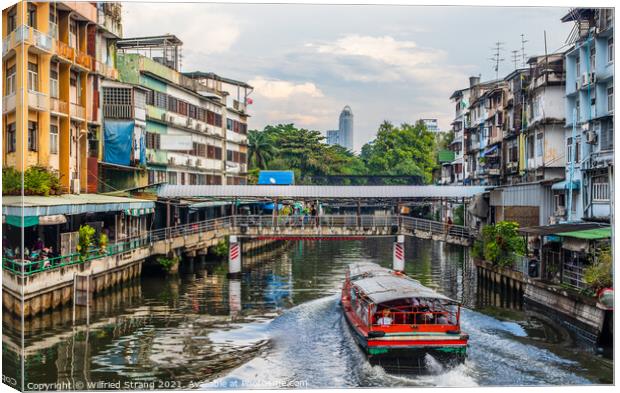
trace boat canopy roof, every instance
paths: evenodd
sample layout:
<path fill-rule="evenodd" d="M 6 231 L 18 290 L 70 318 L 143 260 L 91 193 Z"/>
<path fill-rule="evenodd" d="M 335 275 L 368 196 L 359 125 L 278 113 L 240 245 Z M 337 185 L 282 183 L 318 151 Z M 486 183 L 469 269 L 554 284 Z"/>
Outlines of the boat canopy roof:
<path fill-rule="evenodd" d="M 360 289 L 373 303 L 378 304 L 394 300 L 406 298 L 413 298 L 436 299 L 453 303 L 457 302 L 423 285 L 418 281 L 406 276 L 397 274 L 393 271 L 372 263 L 362 263 L 358 264 L 353 264 L 349 266 L 350 275 L 354 285 Z M 364 276 L 366 272 L 368 275 L 355 280 L 355 272 L 359 276 Z"/>

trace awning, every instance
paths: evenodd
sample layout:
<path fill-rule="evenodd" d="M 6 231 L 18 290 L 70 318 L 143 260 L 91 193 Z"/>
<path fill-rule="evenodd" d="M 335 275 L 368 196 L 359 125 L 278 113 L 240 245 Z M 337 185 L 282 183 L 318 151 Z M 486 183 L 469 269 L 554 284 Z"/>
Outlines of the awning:
<path fill-rule="evenodd" d="M 611 227 L 607 227 L 605 228 L 597 228 L 585 230 L 575 231 L 571 232 L 557 233 L 558 236 L 566 237 L 570 237 L 579 239 L 590 240 L 597 240 L 602 239 L 611 238 Z"/>
<path fill-rule="evenodd" d="M 578 180 L 573 180 L 572 182 L 566 181 L 568 180 L 564 180 L 553 184 L 551 188 L 553 190 L 568 190 L 566 189 L 576 190 L 580 189 L 580 181 Z"/>
<path fill-rule="evenodd" d="M 562 224 L 556 224 L 552 225 L 540 226 L 527 227 L 518 229 L 518 232 L 523 235 L 538 236 L 558 235 L 561 234 L 578 231 L 582 231 L 591 229 L 606 228 L 603 224 L 595 223 L 564 223 Z"/>
<path fill-rule="evenodd" d="M 494 145 L 486 150 L 480 154 L 480 157 L 485 157 L 485 156 L 493 153 L 498 149 L 498 145 Z"/>
<path fill-rule="evenodd" d="M 63 224 L 67 222 L 66 216 L 60 214 L 58 215 L 51 215 L 43 216 L 39 217 L 39 225 L 54 225 Z"/>
<path fill-rule="evenodd" d="M 129 209 L 137 209 L 154 208 L 156 202 L 149 200 L 121 197 L 99 194 L 67 194 L 58 196 L 4 196 L 2 199 L 2 213 L 8 216 L 33 216 L 37 217 L 51 215 L 72 215 L 88 213 L 117 212 Z"/>
<path fill-rule="evenodd" d="M 124 211 L 125 215 L 131 216 L 135 217 L 154 213 L 154 208 L 135 208 L 131 209 L 125 209 Z"/>
<path fill-rule="evenodd" d="M 29 227 L 34 226 L 39 224 L 39 216 L 27 216 L 5 215 L 3 218 L 3 222 L 9 225 L 20 227 Z M 21 221 L 23 217 L 23 222 Z"/>

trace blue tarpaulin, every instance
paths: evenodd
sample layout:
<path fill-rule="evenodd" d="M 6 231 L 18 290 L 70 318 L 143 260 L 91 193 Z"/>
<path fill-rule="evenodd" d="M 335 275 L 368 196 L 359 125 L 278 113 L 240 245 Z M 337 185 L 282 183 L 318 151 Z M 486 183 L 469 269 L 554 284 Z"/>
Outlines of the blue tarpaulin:
<path fill-rule="evenodd" d="M 498 148 L 498 147 L 499 146 L 495 145 L 489 148 L 481 154 L 480 153 L 480 157 L 484 157 L 495 152 Z"/>
<path fill-rule="evenodd" d="M 259 171 L 258 185 L 294 185 L 294 171 Z"/>
<path fill-rule="evenodd" d="M 140 138 L 140 164 L 146 164 L 146 147 L 145 134 L 143 133 L 141 133 Z"/>
<path fill-rule="evenodd" d="M 119 120 L 115 121 L 105 121 L 104 126 L 104 161 L 108 163 L 123 165 L 130 165 L 133 138 L 134 122 L 133 120 L 128 120 L 122 121 Z"/>

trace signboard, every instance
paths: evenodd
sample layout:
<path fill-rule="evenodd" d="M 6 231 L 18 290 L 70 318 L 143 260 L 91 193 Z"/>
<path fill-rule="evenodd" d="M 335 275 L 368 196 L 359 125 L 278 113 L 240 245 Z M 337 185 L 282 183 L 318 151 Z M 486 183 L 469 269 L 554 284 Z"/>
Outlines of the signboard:
<path fill-rule="evenodd" d="M 193 149 L 192 138 L 188 135 L 161 135 L 161 139 L 160 141 L 162 150 L 163 149 L 177 151 L 189 151 Z"/>

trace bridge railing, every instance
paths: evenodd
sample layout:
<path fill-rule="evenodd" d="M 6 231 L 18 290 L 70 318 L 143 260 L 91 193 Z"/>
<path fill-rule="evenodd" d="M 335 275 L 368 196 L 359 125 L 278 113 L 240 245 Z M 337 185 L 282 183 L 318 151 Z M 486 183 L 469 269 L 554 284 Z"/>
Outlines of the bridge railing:
<path fill-rule="evenodd" d="M 463 238 L 471 238 L 472 236 L 471 230 L 468 227 L 430 220 L 406 216 L 400 216 L 400 223 L 401 229 L 414 233 L 417 230 L 427 232 L 438 235 L 446 235 Z"/>
<path fill-rule="evenodd" d="M 399 216 L 351 215 L 322 215 L 318 216 L 302 215 L 270 216 L 272 215 L 241 215 L 232 217 L 231 225 L 236 227 L 243 226 L 250 228 L 271 228 L 275 227 L 290 228 L 310 228 L 314 227 L 333 228 L 388 227 L 399 224 Z"/>
<path fill-rule="evenodd" d="M 191 235 L 219 229 L 230 228 L 234 215 L 225 217 L 210 219 L 194 223 L 185 224 L 172 227 L 168 227 L 155 230 L 149 232 L 148 237 L 151 243 L 156 241 L 165 240 L 170 240 L 178 237 Z"/>

